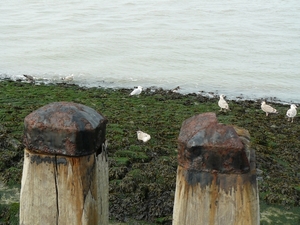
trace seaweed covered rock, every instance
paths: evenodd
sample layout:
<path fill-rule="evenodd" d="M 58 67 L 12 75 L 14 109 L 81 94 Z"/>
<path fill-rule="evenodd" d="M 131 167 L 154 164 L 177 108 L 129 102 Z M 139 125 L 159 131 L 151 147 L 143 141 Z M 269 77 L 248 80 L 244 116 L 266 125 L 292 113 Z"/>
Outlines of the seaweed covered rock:
<path fill-rule="evenodd" d="M 0 171 L 2 175 L 1 175 L 0 179 L 2 179 L 5 183 L 9 182 L 10 183 L 16 183 L 20 182 L 21 178 L 21 165 L 20 161 L 22 157 L 22 152 L 23 146 L 21 142 L 17 139 L 12 136 L 8 131 L 6 127 L 0 124 Z"/>

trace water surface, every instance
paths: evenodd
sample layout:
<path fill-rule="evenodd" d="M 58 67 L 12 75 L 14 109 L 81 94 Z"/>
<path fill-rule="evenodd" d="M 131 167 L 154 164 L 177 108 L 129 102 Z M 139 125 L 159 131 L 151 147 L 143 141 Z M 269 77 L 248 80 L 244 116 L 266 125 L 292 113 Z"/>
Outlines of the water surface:
<path fill-rule="evenodd" d="M 91 1 L 69 0 L 65 1 L 51 0 L 3 0 L 0 9 L 0 77 L 23 78 L 21 74 L 29 74 L 44 82 L 56 82 L 66 75 L 74 74 L 74 83 L 85 86 L 128 87 L 131 88 L 138 85 L 145 87 L 156 86 L 170 89 L 180 85 L 182 94 L 201 91 L 222 93 L 231 98 L 242 95 L 246 98 L 258 98 L 275 97 L 287 102 L 300 103 L 300 62 L 300 2 L 295 0 L 252 1 L 232 0 L 225 1 L 217 0 L 210 1 L 196 0 L 187 1 L 159 0 L 148 1 L 142 0 Z"/>

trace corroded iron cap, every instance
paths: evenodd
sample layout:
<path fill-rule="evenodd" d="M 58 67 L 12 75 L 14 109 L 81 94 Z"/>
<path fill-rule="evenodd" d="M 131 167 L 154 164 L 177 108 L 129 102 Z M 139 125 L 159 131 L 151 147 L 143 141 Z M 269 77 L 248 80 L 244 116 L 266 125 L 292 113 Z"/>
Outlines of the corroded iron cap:
<path fill-rule="evenodd" d="M 102 145 L 105 141 L 105 134 L 107 119 L 93 109 L 84 105 L 70 102 L 54 102 L 40 108 L 26 116 L 24 122 L 25 127 L 24 132 L 24 137 L 23 141 L 27 149 L 33 151 L 42 153 L 72 156 L 79 156 L 88 155 L 96 152 L 99 154 L 102 150 Z"/>
<path fill-rule="evenodd" d="M 178 139 L 178 159 L 179 165 L 189 170 L 224 173 L 245 173 L 250 171 L 250 166 L 245 149 L 244 143 L 239 137 L 234 127 L 229 125 L 219 124 L 216 117 L 215 113 L 205 113 L 196 115 L 184 121 L 182 125 Z"/>

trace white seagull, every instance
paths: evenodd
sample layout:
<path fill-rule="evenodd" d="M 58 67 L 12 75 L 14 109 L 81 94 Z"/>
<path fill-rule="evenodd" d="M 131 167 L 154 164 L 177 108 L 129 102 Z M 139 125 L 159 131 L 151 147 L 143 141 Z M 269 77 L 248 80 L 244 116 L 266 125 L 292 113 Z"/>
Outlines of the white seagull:
<path fill-rule="evenodd" d="M 266 114 L 267 117 L 269 113 L 278 113 L 277 110 L 269 105 L 267 105 L 265 101 L 262 101 L 261 106 L 261 108 Z"/>
<path fill-rule="evenodd" d="M 142 140 L 144 143 L 150 140 L 151 138 L 151 136 L 150 135 L 139 130 L 138 132 L 137 130 L 137 138 L 138 140 Z"/>
<path fill-rule="evenodd" d="M 296 111 L 297 107 L 295 104 L 293 104 L 291 105 L 289 110 L 287 110 L 286 116 L 288 117 L 288 121 L 290 121 L 290 118 L 292 123 L 294 118 L 297 114 L 297 109 Z"/>
<path fill-rule="evenodd" d="M 66 81 L 66 82 L 73 81 L 73 79 L 74 75 L 72 73 L 71 75 L 61 78 L 61 80 Z"/>
<path fill-rule="evenodd" d="M 229 110 L 230 112 L 229 106 L 225 99 L 224 100 L 225 95 L 221 94 L 220 97 L 219 102 L 218 100 L 218 105 L 221 109 L 220 110 L 221 112 L 224 108 L 225 111 Z"/>
<path fill-rule="evenodd" d="M 133 90 L 130 94 L 131 95 L 138 95 L 142 92 L 142 88 L 143 87 L 139 86 Z"/>

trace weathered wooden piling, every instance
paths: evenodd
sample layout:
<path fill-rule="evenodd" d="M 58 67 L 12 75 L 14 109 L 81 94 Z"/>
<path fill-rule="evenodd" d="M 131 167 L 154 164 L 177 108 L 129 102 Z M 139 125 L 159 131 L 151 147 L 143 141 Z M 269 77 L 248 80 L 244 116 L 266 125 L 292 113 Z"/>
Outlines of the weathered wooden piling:
<path fill-rule="evenodd" d="M 178 139 L 178 165 L 174 206 L 173 213 L 173 225 L 211 225 L 215 224 L 222 225 L 254 225 L 259 224 L 259 203 L 254 150 L 250 148 L 250 136 L 247 130 L 233 126 L 228 126 L 223 124 L 219 124 L 214 113 L 204 113 L 190 118 L 183 122 Z"/>
<path fill-rule="evenodd" d="M 24 121 L 25 126 L 24 133 L 24 143 L 26 147 L 24 151 L 24 161 L 21 185 L 20 202 L 20 224 L 24 225 L 41 224 L 59 224 L 63 225 L 70 224 L 74 225 L 85 224 L 108 224 L 108 168 L 107 155 L 105 143 L 105 133 L 107 121 L 104 117 L 91 108 L 83 105 L 69 102 L 55 102 L 40 108 L 27 116 Z"/>

